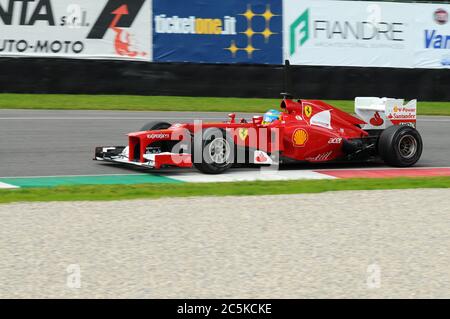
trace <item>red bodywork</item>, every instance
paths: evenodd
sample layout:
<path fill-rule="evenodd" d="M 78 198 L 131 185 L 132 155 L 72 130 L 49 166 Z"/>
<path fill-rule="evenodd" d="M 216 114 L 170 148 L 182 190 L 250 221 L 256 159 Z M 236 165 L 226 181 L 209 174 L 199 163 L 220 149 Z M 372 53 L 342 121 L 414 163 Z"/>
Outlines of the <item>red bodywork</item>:
<path fill-rule="evenodd" d="M 201 130 L 212 127 L 222 129 L 233 136 L 234 143 L 245 148 L 262 151 L 268 154 L 278 152 L 284 158 L 296 161 L 319 162 L 331 161 L 344 157 L 343 144 L 345 140 L 360 139 L 368 136 L 368 133 L 360 128 L 365 122 L 338 109 L 322 101 L 316 100 L 296 100 L 284 99 L 281 105 L 283 112 L 282 118 L 268 125 L 261 124 L 262 117 L 254 117 L 252 122 L 248 123 L 244 121 L 236 122 L 232 115 L 230 121 L 222 123 L 202 123 L 201 127 L 192 123 L 186 124 L 174 124 L 169 129 L 129 133 L 129 160 L 143 163 L 149 160 L 145 156 L 148 146 L 158 141 L 186 141 Z M 158 168 L 165 166 L 192 167 L 191 154 L 183 152 L 177 153 L 169 152 L 155 155 L 153 167 Z M 317 114 L 328 110 L 331 115 L 330 121 L 323 126 L 320 122 L 311 124 L 311 119 Z M 261 160 L 255 157 L 255 162 L 264 162 L 264 155 L 258 155 Z M 134 153 L 139 149 L 139 154 Z"/>

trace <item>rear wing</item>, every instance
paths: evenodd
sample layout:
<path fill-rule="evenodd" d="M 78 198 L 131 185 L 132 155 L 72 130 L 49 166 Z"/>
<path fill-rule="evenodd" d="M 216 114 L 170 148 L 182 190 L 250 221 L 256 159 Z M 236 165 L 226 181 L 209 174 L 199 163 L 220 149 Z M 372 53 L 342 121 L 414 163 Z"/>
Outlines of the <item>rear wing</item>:
<path fill-rule="evenodd" d="M 416 127 L 416 120 L 417 100 L 412 100 L 405 104 L 403 99 L 369 97 L 368 97 L 357 97 L 355 100 L 355 113 L 367 123 L 361 127 L 365 130 L 376 129 L 385 129 L 390 126 L 395 125 L 407 125 L 412 127 Z"/>

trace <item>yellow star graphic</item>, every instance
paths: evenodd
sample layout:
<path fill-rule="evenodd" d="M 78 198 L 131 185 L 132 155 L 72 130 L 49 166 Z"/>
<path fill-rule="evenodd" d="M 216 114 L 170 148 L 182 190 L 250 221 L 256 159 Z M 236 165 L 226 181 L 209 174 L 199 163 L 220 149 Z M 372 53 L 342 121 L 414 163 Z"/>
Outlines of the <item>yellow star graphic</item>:
<path fill-rule="evenodd" d="M 240 32 L 244 34 L 248 37 L 249 38 L 250 38 L 256 33 L 251 29 L 253 28 L 249 28 L 244 32 Z"/>
<path fill-rule="evenodd" d="M 256 14 L 252 11 L 251 6 L 252 5 L 248 5 L 248 7 L 245 13 L 239 15 L 245 16 L 247 19 L 247 20 L 251 21 Z"/>
<path fill-rule="evenodd" d="M 250 44 L 248 44 L 246 48 L 243 49 L 247 52 L 249 58 L 251 58 L 254 51 L 258 50 L 260 50 L 255 48 Z"/>
<path fill-rule="evenodd" d="M 270 5 L 267 5 L 266 10 L 263 14 L 260 15 L 263 16 L 265 19 L 267 23 L 269 21 L 276 15 L 271 12 Z"/>
<path fill-rule="evenodd" d="M 267 41 L 270 37 L 271 36 L 277 33 L 272 32 L 269 28 L 268 28 L 266 28 L 263 32 L 259 33 L 264 36 L 265 41 L 267 42 Z"/>
<path fill-rule="evenodd" d="M 233 57 L 235 57 L 237 52 L 239 51 L 239 49 L 236 45 L 235 41 L 232 41 L 230 45 L 230 47 L 224 49 L 229 51 L 231 52 Z"/>

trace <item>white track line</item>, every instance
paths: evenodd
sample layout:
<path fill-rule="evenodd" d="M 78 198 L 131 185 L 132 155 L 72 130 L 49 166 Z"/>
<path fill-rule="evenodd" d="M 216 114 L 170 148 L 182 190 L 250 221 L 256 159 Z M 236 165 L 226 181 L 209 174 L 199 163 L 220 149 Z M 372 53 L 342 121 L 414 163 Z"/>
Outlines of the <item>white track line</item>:
<path fill-rule="evenodd" d="M 335 179 L 335 177 L 319 173 L 311 170 L 283 171 L 268 169 L 260 169 L 262 170 L 242 171 L 235 171 L 231 170 L 223 174 L 215 175 L 209 175 L 197 173 L 166 174 L 163 176 L 167 177 L 185 182 L 224 182 L 247 181 L 266 181 L 289 180 L 294 180 L 311 179 L 315 180 L 322 179 Z"/>
<path fill-rule="evenodd" d="M 268 168 L 264 168 L 259 170 L 255 169 L 246 171 L 238 170 L 230 170 L 225 173 L 218 175 L 208 175 L 197 172 L 176 171 L 176 169 L 170 172 L 159 173 L 156 171 L 149 173 L 144 172 L 139 174 L 110 174 L 88 175 L 67 175 L 45 176 L 30 176 L 8 177 L 0 177 L 0 180 L 8 178 L 21 179 L 46 178 L 60 178 L 83 177 L 125 176 L 135 175 L 138 176 L 149 174 L 157 174 L 169 178 L 186 182 L 219 182 L 246 181 L 269 180 L 287 180 L 310 179 L 334 179 L 335 177 L 330 176 L 311 170 L 283 170 L 281 171 Z"/>
<path fill-rule="evenodd" d="M 307 178 L 318 179 L 325 178 L 326 175 L 321 173 L 321 171 L 344 171 L 353 170 L 357 171 L 364 170 L 402 170 L 417 169 L 421 170 L 432 169 L 450 169 L 450 167 L 412 167 L 406 168 L 384 167 L 370 167 L 362 168 L 338 168 L 328 169 L 324 168 L 310 170 L 299 169 L 291 170 L 280 170 L 265 168 L 261 170 L 254 169 L 246 170 L 236 170 L 232 169 L 221 175 L 206 175 L 199 172 L 187 172 L 183 170 L 174 169 L 171 171 L 165 171 L 161 172 L 156 170 L 149 172 L 131 172 L 127 174 L 108 174 L 64 175 L 42 176 L 6 176 L 0 177 L 0 179 L 8 179 L 12 178 L 17 179 L 44 178 L 60 178 L 85 177 L 131 176 L 135 175 L 139 176 L 148 174 L 152 175 L 155 174 L 170 178 L 182 180 L 194 180 L 208 178 L 214 180 L 216 176 L 219 179 L 229 180 L 235 178 L 245 180 L 270 179 L 275 180 L 302 179 Z"/>
<path fill-rule="evenodd" d="M 17 186 L 8 184 L 1 182 L 0 183 L 0 189 L 16 189 L 20 187 Z"/>

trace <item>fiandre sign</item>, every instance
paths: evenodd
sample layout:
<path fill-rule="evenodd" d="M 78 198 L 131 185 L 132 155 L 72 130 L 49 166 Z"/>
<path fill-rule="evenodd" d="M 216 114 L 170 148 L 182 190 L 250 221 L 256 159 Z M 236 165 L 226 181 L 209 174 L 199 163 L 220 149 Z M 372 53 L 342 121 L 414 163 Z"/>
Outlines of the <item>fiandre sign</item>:
<path fill-rule="evenodd" d="M 379 3 L 334 1 L 306 1 L 284 0 L 284 45 L 291 62 L 296 64 L 315 65 L 371 66 L 386 67 L 410 67 L 412 63 L 412 56 L 407 55 L 410 49 L 409 44 L 413 34 L 408 26 L 408 15 L 404 15 L 404 8 L 396 4 L 388 4 L 381 7 Z"/>
<path fill-rule="evenodd" d="M 374 67 L 429 68 L 441 68 L 450 67 L 450 25 L 448 21 L 448 13 L 450 9 L 450 5 L 432 4 L 371 2 L 306 0 L 301 1 L 291 0 L 284 0 L 283 4 L 284 18 L 283 22 L 285 55 L 290 59 L 292 64 L 309 65 L 351 66 Z"/>

